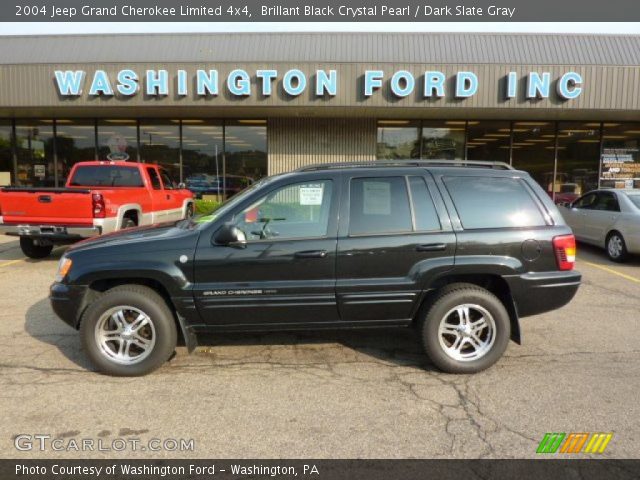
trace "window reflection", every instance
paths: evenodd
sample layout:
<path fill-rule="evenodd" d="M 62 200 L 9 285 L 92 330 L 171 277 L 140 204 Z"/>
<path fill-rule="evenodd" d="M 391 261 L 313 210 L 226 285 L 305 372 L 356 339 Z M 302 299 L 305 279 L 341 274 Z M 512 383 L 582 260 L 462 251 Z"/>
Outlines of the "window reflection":
<path fill-rule="evenodd" d="M 171 121 L 155 120 L 153 121 L 141 121 L 140 126 L 140 158 L 142 162 L 158 164 L 165 168 L 170 174 L 172 178 L 180 179 L 180 129 L 178 120 Z"/>
<path fill-rule="evenodd" d="M 420 133 L 419 122 L 413 122 L 398 120 L 382 120 L 378 122 L 377 137 L 377 158 L 380 160 L 411 159 L 420 158 Z"/>
<path fill-rule="evenodd" d="M 447 121 L 443 122 L 433 121 L 425 121 L 422 125 L 422 158 L 427 159 L 464 159 L 465 125 L 466 121 Z"/>
<path fill-rule="evenodd" d="M 182 127 L 182 136 L 183 180 L 188 188 L 199 198 L 210 196 L 215 196 L 218 201 L 222 198 L 222 178 L 224 153 L 223 144 L 223 128 L 221 122 L 216 123 L 200 121 L 196 123 L 185 120 Z"/>
<path fill-rule="evenodd" d="M 512 150 L 513 166 L 518 169 L 527 171 L 542 187 L 551 196 L 554 189 L 558 189 L 559 185 L 566 182 L 566 178 L 556 177 L 554 188 L 554 164 L 555 122 L 533 121 L 519 121 L 513 123 L 513 137 Z"/>
<path fill-rule="evenodd" d="M 0 121 L 0 186 L 8 186 L 15 182 L 13 175 L 13 165 L 11 139 L 12 139 L 12 125 L 10 121 Z"/>
<path fill-rule="evenodd" d="M 225 128 L 225 175 L 223 179 L 223 189 L 226 196 L 230 196 L 242 190 L 267 174 L 267 133 L 266 120 L 240 120 L 235 122 L 227 122 Z"/>
<path fill-rule="evenodd" d="M 600 122 L 559 122 L 558 127 L 558 169 L 556 174 L 555 203 L 564 203 L 573 201 L 579 196 L 588 191 L 598 187 L 598 175 L 600 148 Z"/>
<path fill-rule="evenodd" d="M 101 160 L 124 160 L 137 161 L 137 121 L 124 119 L 109 119 L 99 121 L 98 126 L 98 158 Z"/>
<path fill-rule="evenodd" d="M 19 183 L 24 186 L 45 187 L 55 187 L 55 170 L 53 152 L 53 120 L 16 121 L 16 149 L 18 164 L 18 170 L 17 174 Z"/>
<path fill-rule="evenodd" d="M 82 120 L 78 120 L 58 119 L 56 123 L 57 136 L 56 141 L 57 159 L 59 175 L 59 185 L 64 186 L 69 173 L 74 164 L 78 162 L 95 160 L 96 149 L 95 148 L 95 123 L 92 119 Z"/>
<path fill-rule="evenodd" d="M 472 160 L 510 162 L 509 148 L 510 148 L 510 121 L 468 121 L 467 138 L 467 159 Z"/>

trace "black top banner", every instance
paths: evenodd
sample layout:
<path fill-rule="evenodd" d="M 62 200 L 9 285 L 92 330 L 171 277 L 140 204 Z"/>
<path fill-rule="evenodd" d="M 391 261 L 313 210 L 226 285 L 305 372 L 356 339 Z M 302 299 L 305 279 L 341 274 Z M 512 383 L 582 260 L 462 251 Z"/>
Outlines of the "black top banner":
<path fill-rule="evenodd" d="M 88 0 L 16 0 L 0 3 L 0 21 L 5 22 L 589 22 L 631 22 L 640 20 L 640 2 L 625 0 L 583 0 L 579 1 L 537 0 L 450 0 L 266 0 L 104 0 L 99 2 Z"/>

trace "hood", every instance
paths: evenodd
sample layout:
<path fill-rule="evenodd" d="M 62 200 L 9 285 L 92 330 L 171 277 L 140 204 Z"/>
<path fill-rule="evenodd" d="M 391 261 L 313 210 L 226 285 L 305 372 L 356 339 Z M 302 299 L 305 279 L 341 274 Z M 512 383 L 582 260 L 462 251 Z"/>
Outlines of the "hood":
<path fill-rule="evenodd" d="M 174 240 L 185 236 L 198 235 L 198 230 L 192 225 L 185 225 L 183 220 L 131 228 L 87 239 L 79 242 L 71 246 L 67 251 L 69 253 L 106 247 L 111 247 L 121 245 L 127 245 L 128 249 L 135 249 L 139 246 L 147 251 L 150 243 L 158 241 L 162 242 Z"/>

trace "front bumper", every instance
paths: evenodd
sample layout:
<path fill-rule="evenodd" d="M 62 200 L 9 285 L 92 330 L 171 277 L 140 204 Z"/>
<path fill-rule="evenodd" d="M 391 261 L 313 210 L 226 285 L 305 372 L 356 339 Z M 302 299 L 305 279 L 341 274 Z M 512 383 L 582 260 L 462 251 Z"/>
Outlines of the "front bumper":
<path fill-rule="evenodd" d="M 516 305 L 518 316 L 522 317 L 540 314 L 560 308 L 570 302 L 576 294 L 581 282 L 581 274 L 574 270 L 569 271 L 534 272 L 505 277 Z"/>
<path fill-rule="evenodd" d="M 78 240 L 83 238 L 87 238 L 100 235 L 103 229 L 99 226 L 50 225 L 11 224 L 1 223 L 1 216 L 0 218 L 0 232 L 11 236 L 47 238 L 53 241 L 58 240 Z"/>
<path fill-rule="evenodd" d="M 68 285 L 56 282 L 51 285 L 49 298 L 52 308 L 58 317 L 66 323 L 74 328 L 78 328 L 80 322 L 80 318 L 87 305 L 87 296 L 89 290 L 86 286 L 72 285 Z"/>

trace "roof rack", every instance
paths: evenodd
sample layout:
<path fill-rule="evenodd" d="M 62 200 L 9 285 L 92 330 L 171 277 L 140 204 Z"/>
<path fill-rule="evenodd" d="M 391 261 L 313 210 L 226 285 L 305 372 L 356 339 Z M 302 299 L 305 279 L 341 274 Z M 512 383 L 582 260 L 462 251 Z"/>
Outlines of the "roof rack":
<path fill-rule="evenodd" d="M 315 164 L 302 167 L 296 170 L 298 172 L 304 172 L 335 169 L 350 168 L 404 167 L 424 167 L 433 166 L 456 167 L 486 168 L 508 170 L 513 170 L 512 166 L 504 162 L 492 161 L 464 160 L 450 160 L 444 159 L 418 160 L 409 159 L 405 160 L 377 160 L 349 162 L 340 162 L 319 164 Z"/>

